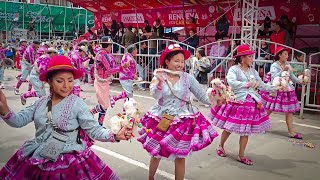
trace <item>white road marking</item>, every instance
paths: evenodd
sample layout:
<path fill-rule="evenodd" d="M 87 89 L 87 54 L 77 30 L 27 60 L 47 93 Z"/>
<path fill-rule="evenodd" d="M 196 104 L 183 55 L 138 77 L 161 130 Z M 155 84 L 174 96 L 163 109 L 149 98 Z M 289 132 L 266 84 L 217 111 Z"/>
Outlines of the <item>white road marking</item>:
<path fill-rule="evenodd" d="M 148 170 L 149 170 L 149 167 L 145 164 L 135 160 L 127 157 L 123 155 L 117 153 L 104 148 L 99 146 L 94 145 L 90 147 L 93 149 L 99 151 L 103 153 L 111 156 L 124 161 L 126 162 L 142 168 Z M 175 178 L 175 176 L 174 175 L 158 169 L 156 173 L 166 178 L 174 180 Z M 186 178 L 185 180 L 187 180 Z"/>
<path fill-rule="evenodd" d="M 320 130 L 320 127 L 316 126 L 309 125 L 305 124 L 297 123 L 293 122 L 294 126 L 295 125 L 306 127 Z M 287 122 L 283 120 L 282 120 L 279 121 L 285 123 Z"/>
<path fill-rule="evenodd" d="M 137 97 L 150 99 L 154 99 L 154 98 L 149 96 L 139 95 L 134 94 L 133 96 Z M 110 92 L 116 93 L 120 93 L 123 91 L 118 91 L 110 90 Z"/>

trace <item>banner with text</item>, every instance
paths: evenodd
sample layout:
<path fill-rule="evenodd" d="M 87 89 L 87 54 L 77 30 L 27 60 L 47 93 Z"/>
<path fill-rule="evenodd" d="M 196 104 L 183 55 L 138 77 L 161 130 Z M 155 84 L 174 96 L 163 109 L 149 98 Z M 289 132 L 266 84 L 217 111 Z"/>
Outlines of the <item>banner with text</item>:
<path fill-rule="evenodd" d="M 126 26 L 130 25 L 137 26 L 135 25 L 143 26 L 144 20 L 148 20 L 152 26 L 154 22 L 158 17 L 161 21 L 162 25 L 169 27 L 175 27 L 184 26 L 186 20 L 186 24 L 190 23 L 187 21 L 189 17 L 195 17 L 199 26 L 203 27 L 214 21 L 224 12 L 228 11 L 226 16 L 232 26 L 233 20 L 237 20 L 237 25 L 240 25 L 241 21 L 241 8 L 234 8 L 229 11 L 233 4 L 214 4 L 206 6 L 196 5 L 198 6 L 178 7 L 172 7 L 138 10 L 136 15 L 135 11 L 131 10 L 103 13 L 102 18 L 99 18 L 101 15 L 97 13 L 96 24 L 101 24 L 102 20 L 107 26 L 111 26 L 111 22 L 114 18 L 118 23 L 123 22 Z M 312 0 L 299 1 L 287 0 L 285 1 L 271 0 L 269 1 L 263 1 L 259 4 L 258 15 L 257 15 L 259 23 L 262 23 L 266 16 L 269 16 L 273 20 L 279 19 L 281 15 L 285 14 L 286 15 L 297 24 L 320 24 L 320 11 L 319 2 Z"/>

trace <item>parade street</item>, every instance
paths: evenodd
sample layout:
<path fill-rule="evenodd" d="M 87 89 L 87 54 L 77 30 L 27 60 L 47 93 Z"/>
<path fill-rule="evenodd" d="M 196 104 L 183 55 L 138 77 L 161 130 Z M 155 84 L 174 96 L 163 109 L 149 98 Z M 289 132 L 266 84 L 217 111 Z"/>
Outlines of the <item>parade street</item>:
<path fill-rule="evenodd" d="M 287 138 L 287 128 L 282 114 L 272 114 L 270 118 L 272 123 L 272 127 L 270 131 L 265 134 L 250 137 L 246 153 L 253 160 L 254 166 L 249 166 L 239 163 L 236 159 L 238 152 L 238 144 L 239 136 L 232 134 L 225 148 L 228 156 L 224 158 L 218 156 L 215 151 L 221 138 L 218 136 L 210 146 L 199 152 L 193 153 L 191 157 L 186 160 L 186 174 L 185 178 L 189 180 L 251 180 L 318 180 L 320 176 L 320 121 L 319 114 L 306 112 L 303 119 L 294 118 L 296 130 L 303 135 L 305 141 L 309 141 L 315 145 L 313 149 L 299 145 L 295 145 Z M 119 143 L 105 143 L 96 141 L 92 148 L 96 154 L 124 180 L 143 180 L 148 178 L 148 168 L 150 157 L 137 140 L 134 138 L 130 141 L 123 141 Z M 0 120 L 0 168 L 2 168 L 9 159 L 22 144 L 27 140 L 34 137 L 35 130 L 33 122 L 20 129 L 10 128 L 6 123 Z M 5 72 L 5 79 L 4 83 L 6 88 L 3 91 L 7 98 L 8 104 L 13 111 L 17 112 L 34 102 L 37 98 L 28 99 L 26 106 L 21 105 L 20 96 L 14 95 L 14 86 L 16 82 L 15 77 L 19 72 L 8 68 Z M 149 91 L 140 91 L 135 87 L 134 98 L 138 103 L 138 107 L 142 115 L 156 102 L 150 95 Z M 157 180 L 174 179 L 174 163 L 167 160 L 161 161 L 159 169 L 155 178 Z M 86 97 L 86 102 L 89 107 L 93 107 L 97 102 L 93 86 L 86 84 L 81 86 L 83 90 L 81 95 Z M 114 108 L 108 109 L 105 125 L 108 129 L 108 119 L 118 113 L 122 113 L 123 100 L 119 100 Z M 123 90 L 118 82 L 111 84 L 111 95 L 115 94 Z M 207 118 L 210 109 L 203 106 L 199 103 L 194 103 Z M 27 89 L 27 83 L 24 83 L 19 91 L 24 93 Z M 220 129 L 214 128 L 220 133 Z M 136 138 L 139 134 L 135 132 Z"/>

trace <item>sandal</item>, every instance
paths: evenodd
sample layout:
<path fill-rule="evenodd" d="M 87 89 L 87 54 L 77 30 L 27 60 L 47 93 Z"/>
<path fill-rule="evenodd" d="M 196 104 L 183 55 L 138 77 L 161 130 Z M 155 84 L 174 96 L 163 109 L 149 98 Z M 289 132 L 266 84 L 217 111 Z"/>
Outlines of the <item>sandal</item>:
<path fill-rule="evenodd" d="M 303 139 L 302 135 L 298 133 L 293 134 L 289 133 L 289 138 L 299 139 Z"/>
<path fill-rule="evenodd" d="M 253 165 L 253 163 L 249 158 L 243 157 L 238 156 L 238 161 L 244 164 L 252 166 L 250 165 Z"/>
<path fill-rule="evenodd" d="M 222 157 L 226 157 L 227 156 L 224 149 L 220 146 L 216 149 L 216 151 L 218 156 Z"/>
<path fill-rule="evenodd" d="M 24 105 L 26 104 L 26 100 L 23 95 L 20 96 L 21 102 L 21 104 Z"/>

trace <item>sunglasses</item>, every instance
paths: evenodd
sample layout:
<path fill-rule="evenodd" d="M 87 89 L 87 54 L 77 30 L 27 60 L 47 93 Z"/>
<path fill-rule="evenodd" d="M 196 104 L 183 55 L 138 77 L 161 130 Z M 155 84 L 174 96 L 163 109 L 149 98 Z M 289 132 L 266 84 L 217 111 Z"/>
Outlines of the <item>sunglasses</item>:
<path fill-rule="evenodd" d="M 51 53 L 58 54 L 55 52 L 48 52 L 48 54 L 53 54 Z"/>
<path fill-rule="evenodd" d="M 170 50 L 172 50 L 176 48 L 182 49 L 180 48 L 182 47 L 178 44 L 172 44 L 168 46 L 169 51 Z"/>

